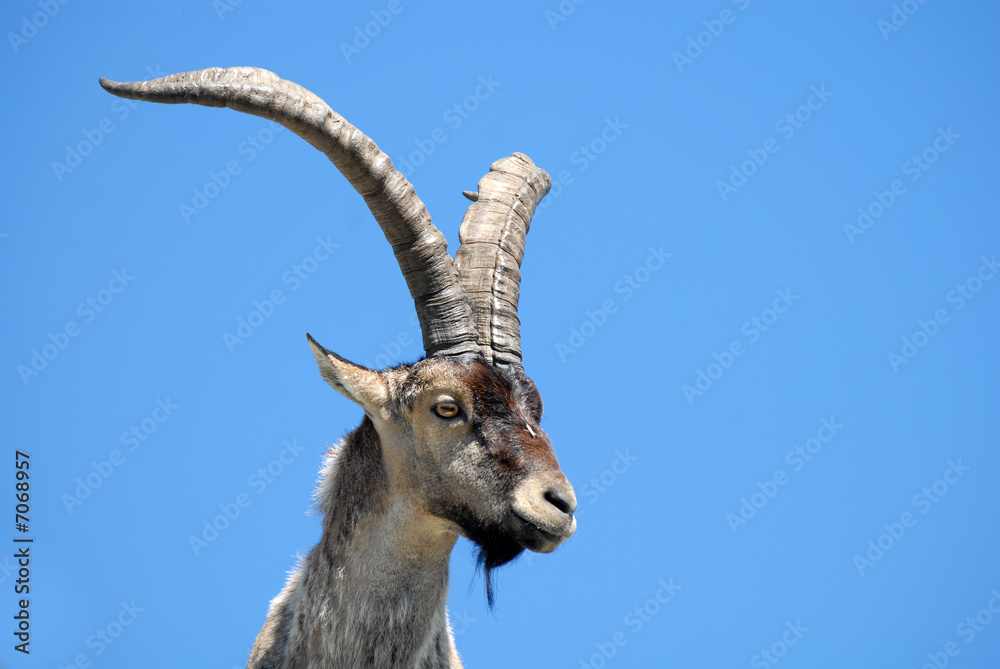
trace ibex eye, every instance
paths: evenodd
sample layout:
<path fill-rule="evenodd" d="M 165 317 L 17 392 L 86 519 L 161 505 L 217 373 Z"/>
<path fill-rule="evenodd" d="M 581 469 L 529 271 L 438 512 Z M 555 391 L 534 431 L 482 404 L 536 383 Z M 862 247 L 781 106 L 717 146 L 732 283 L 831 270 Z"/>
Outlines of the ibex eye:
<path fill-rule="evenodd" d="M 457 417 L 460 412 L 460 408 L 456 403 L 450 402 L 442 402 L 435 405 L 434 410 L 437 415 L 443 418 L 447 418 L 448 419 Z"/>

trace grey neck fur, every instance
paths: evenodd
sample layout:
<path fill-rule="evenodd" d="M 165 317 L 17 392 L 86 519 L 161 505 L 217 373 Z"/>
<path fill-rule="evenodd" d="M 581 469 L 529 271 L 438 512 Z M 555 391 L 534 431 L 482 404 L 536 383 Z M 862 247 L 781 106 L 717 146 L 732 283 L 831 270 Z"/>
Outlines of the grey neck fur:
<path fill-rule="evenodd" d="M 325 515 L 321 542 L 304 558 L 270 608 L 268 618 L 252 650 L 247 669 L 301 669 L 413 667 L 421 669 L 461 667 L 449 628 L 446 611 L 449 558 L 458 533 L 448 524 L 412 507 L 382 448 L 381 439 L 367 415 L 360 426 L 345 438 L 337 453 L 330 455 L 317 492 L 317 503 Z"/>

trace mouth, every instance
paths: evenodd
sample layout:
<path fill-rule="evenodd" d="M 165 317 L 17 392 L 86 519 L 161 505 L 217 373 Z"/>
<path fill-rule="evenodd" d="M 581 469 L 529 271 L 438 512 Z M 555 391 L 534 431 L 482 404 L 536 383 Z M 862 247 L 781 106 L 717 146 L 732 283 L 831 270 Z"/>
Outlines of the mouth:
<path fill-rule="evenodd" d="M 514 516 L 517 526 L 517 535 L 522 546 L 532 551 L 542 553 L 552 552 L 566 539 L 572 536 L 576 528 L 576 520 L 573 516 L 565 527 L 559 528 L 553 527 L 540 521 L 531 519 L 515 511 Z"/>
<path fill-rule="evenodd" d="M 526 549 L 541 553 L 551 552 L 574 533 L 576 526 L 576 519 L 570 515 L 562 527 L 552 527 L 539 520 L 532 520 L 529 514 L 521 513 L 509 508 L 503 520 L 488 523 L 469 522 L 473 516 L 459 516 L 463 522 L 458 519 L 453 519 L 461 535 L 474 542 L 478 549 L 477 562 L 484 570 L 488 602 L 491 608 L 494 600 L 493 585 L 491 574 L 497 568 L 513 560 Z"/>

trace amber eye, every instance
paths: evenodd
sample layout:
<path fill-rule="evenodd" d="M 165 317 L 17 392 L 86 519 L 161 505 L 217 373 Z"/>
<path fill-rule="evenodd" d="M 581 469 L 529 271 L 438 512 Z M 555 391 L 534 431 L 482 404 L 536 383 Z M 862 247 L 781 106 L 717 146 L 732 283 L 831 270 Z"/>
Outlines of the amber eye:
<path fill-rule="evenodd" d="M 437 415 L 443 418 L 449 419 L 457 417 L 461 411 L 459 407 L 455 402 L 440 402 L 434 406 L 434 410 Z"/>

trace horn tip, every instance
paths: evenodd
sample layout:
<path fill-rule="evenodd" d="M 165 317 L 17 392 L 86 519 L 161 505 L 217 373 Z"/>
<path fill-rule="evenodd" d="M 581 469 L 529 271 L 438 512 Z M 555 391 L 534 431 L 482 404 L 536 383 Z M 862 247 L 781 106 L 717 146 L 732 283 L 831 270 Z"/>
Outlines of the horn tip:
<path fill-rule="evenodd" d="M 108 79 L 104 77 L 99 77 L 99 83 L 103 89 L 107 92 L 120 97 L 124 96 L 126 94 L 129 84 Z"/>
<path fill-rule="evenodd" d="M 465 190 L 461 192 L 466 198 L 473 202 L 477 202 L 479 198 L 479 194 L 478 191 L 473 191 Z"/>

